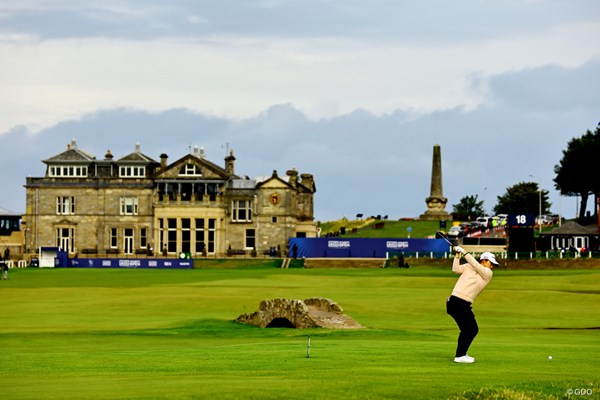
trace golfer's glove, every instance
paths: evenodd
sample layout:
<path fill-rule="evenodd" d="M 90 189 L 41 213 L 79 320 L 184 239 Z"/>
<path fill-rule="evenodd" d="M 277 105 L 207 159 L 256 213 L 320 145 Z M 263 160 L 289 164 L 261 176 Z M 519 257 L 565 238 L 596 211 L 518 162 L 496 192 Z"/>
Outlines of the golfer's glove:
<path fill-rule="evenodd" d="M 454 246 L 454 251 L 459 254 L 463 255 L 467 253 L 466 252 L 462 247 L 458 246 Z"/>

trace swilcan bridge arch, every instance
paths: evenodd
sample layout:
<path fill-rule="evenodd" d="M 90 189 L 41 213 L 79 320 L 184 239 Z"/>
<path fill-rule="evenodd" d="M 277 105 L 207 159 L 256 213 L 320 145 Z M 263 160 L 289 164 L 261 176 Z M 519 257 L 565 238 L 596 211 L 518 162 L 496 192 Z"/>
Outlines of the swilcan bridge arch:
<path fill-rule="evenodd" d="M 320 327 L 332 329 L 359 329 L 364 327 L 359 323 L 343 313 L 343 309 L 333 300 L 324 298 L 311 298 L 303 300 L 278 298 L 260 301 L 259 310 L 251 313 L 241 315 L 235 320 L 239 322 L 264 328 L 274 327 L 283 328 L 315 328 Z"/>

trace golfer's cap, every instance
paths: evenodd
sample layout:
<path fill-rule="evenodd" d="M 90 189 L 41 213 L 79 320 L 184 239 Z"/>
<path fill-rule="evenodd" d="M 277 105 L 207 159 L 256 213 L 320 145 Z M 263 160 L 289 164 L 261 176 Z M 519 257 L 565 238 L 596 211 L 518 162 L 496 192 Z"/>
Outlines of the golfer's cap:
<path fill-rule="evenodd" d="M 488 260 L 493 264 L 496 266 L 499 266 L 499 263 L 497 262 L 494 254 L 490 252 L 485 252 L 480 255 L 480 261 L 483 260 Z"/>

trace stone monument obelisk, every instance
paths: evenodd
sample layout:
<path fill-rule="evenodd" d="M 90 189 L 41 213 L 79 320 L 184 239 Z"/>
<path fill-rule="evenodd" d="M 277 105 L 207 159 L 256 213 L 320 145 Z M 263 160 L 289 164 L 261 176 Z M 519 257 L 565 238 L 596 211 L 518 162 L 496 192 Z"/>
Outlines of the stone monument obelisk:
<path fill-rule="evenodd" d="M 433 148 L 432 172 L 430 196 L 426 198 L 427 210 L 418 218 L 422 220 L 452 220 L 452 216 L 444 209 L 447 203 L 447 198 L 443 197 L 442 182 L 441 151 L 440 147 L 437 143 Z"/>

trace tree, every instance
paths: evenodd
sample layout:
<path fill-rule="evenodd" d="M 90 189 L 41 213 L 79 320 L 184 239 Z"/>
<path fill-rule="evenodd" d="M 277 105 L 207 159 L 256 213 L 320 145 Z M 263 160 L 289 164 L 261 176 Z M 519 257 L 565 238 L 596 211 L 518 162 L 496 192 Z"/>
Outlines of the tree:
<path fill-rule="evenodd" d="M 583 221 L 586 212 L 589 196 L 592 194 L 597 197 L 600 190 L 600 177 L 597 173 L 597 158 L 600 153 L 600 125 L 594 132 L 588 131 L 580 137 L 574 138 L 569 141 L 567 145 L 567 149 L 563 150 L 563 156 L 559 164 L 555 165 L 554 169 L 556 176 L 554 179 L 556 189 L 560 191 L 561 195 L 572 196 L 581 196 L 580 211 L 578 218 L 580 222 Z"/>
<path fill-rule="evenodd" d="M 539 212 L 539 185 L 535 182 L 521 182 L 511 187 L 507 188 L 507 192 L 502 196 L 498 196 L 498 204 L 494 207 L 493 211 L 497 214 L 503 213 L 508 214 L 512 213 L 521 214 L 533 214 L 537 215 Z M 550 205 L 548 194 L 550 193 L 546 190 L 542 190 L 542 214 L 549 213 Z"/>
<path fill-rule="evenodd" d="M 484 214 L 483 205 L 484 201 L 478 201 L 478 195 L 474 195 L 472 196 L 466 196 L 460 199 L 459 203 L 453 205 L 453 218 L 460 220 L 465 219 L 470 221 L 475 219 L 479 216 Z"/>

